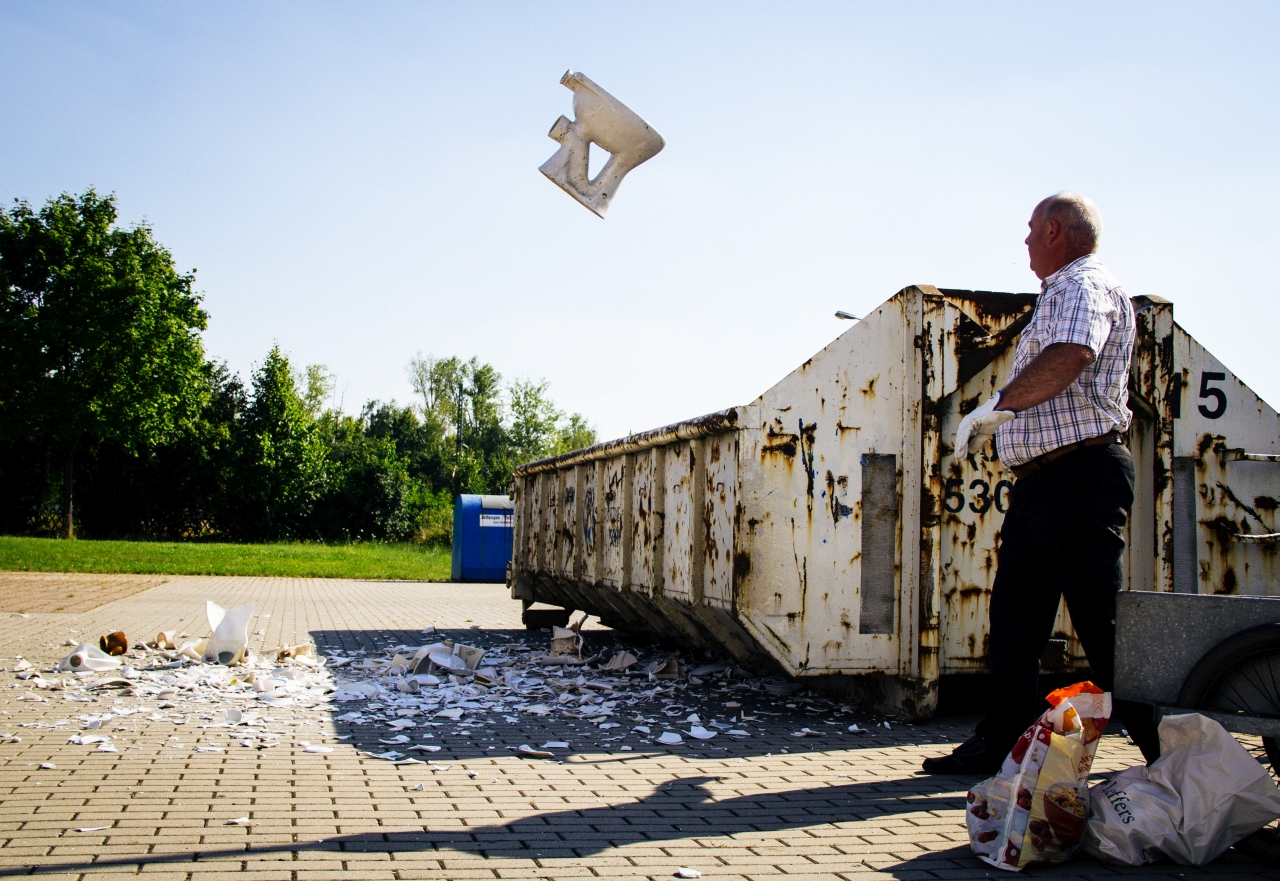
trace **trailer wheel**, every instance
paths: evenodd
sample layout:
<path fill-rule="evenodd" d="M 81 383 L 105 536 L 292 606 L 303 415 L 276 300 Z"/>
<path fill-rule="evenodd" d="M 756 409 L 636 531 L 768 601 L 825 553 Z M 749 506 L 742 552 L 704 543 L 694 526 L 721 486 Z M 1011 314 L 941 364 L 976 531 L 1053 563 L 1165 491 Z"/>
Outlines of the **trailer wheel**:
<path fill-rule="evenodd" d="M 1184 681 L 1178 703 L 1182 707 L 1276 719 L 1280 717 L 1280 623 L 1272 623 L 1245 630 L 1223 641 L 1204 655 Z M 1280 745 L 1273 737 L 1262 737 L 1263 746 L 1274 775 L 1280 766 Z"/>
<path fill-rule="evenodd" d="M 1218 644 L 1199 661 L 1185 680 L 1177 704 L 1187 708 L 1280 719 L 1280 623 L 1272 623 L 1245 630 Z M 1268 826 L 1241 841 L 1236 847 L 1259 862 L 1271 868 L 1280 868 L 1280 830 L 1273 826 Z M 1262 749 L 1269 763 L 1272 779 L 1280 783 L 1280 745 L 1274 737 L 1261 737 Z"/>

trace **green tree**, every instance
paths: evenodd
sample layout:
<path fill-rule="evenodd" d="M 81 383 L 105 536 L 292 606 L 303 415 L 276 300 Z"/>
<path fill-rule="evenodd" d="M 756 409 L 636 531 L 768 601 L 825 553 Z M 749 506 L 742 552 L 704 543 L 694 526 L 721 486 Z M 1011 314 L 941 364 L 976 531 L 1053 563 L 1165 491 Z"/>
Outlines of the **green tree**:
<path fill-rule="evenodd" d="M 506 467 L 506 440 L 502 418 L 502 376 L 496 369 L 474 357 L 465 361 L 458 357 L 438 358 L 419 355 L 410 362 L 408 370 L 411 384 L 422 401 L 422 415 L 429 431 L 438 431 L 442 439 L 441 449 L 449 469 L 449 488 L 455 493 L 467 491 L 494 492 L 495 475 Z"/>
<path fill-rule="evenodd" d="M 174 435 L 199 414 L 203 405 L 203 351 L 198 333 L 207 323 L 193 289 L 194 273 L 181 274 L 145 223 L 128 230 L 118 227 L 114 196 L 100 197 L 91 189 L 79 197 L 64 194 L 47 202 L 38 212 L 22 200 L 0 218 L 0 430 L 10 439 L 22 434 L 37 438 L 61 458 L 63 530 L 68 539 L 74 536 L 73 493 L 76 455 L 107 440 L 135 453 Z"/>
<path fill-rule="evenodd" d="M 327 483 L 328 454 L 287 359 L 278 346 L 274 345 L 252 378 L 250 397 L 242 419 L 237 426 L 239 433 L 235 480 L 238 500 L 235 531 L 243 537 L 266 540 L 310 536 L 310 516 Z"/>
<path fill-rule="evenodd" d="M 575 413 L 568 416 L 564 422 L 558 425 L 552 455 L 558 455 L 594 445 L 598 439 L 596 429 L 590 425 L 582 414 Z"/>
<path fill-rule="evenodd" d="M 516 465 L 542 458 L 550 454 L 554 448 L 557 432 L 557 424 L 563 415 L 554 405 L 547 394 L 549 384 L 544 380 L 536 381 L 524 380 L 511 383 L 508 392 L 511 414 L 509 433 L 512 450 Z"/>
<path fill-rule="evenodd" d="M 325 410 L 325 403 L 332 393 L 335 385 L 335 379 L 325 365 L 312 364 L 307 366 L 303 374 L 300 378 L 303 391 L 304 407 L 313 418 L 319 417 Z"/>

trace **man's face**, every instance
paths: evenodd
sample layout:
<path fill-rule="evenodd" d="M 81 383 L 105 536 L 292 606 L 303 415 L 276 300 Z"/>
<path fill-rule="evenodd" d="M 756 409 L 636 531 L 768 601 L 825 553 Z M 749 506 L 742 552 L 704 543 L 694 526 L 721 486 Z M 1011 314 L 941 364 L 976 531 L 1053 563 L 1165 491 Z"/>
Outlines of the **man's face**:
<path fill-rule="evenodd" d="M 1030 267 L 1039 279 L 1044 279 L 1054 271 L 1052 254 L 1050 246 L 1051 240 L 1056 239 L 1057 222 L 1045 219 L 1045 206 L 1042 201 L 1034 210 L 1028 225 L 1030 231 L 1025 240 L 1028 250 Z"/>

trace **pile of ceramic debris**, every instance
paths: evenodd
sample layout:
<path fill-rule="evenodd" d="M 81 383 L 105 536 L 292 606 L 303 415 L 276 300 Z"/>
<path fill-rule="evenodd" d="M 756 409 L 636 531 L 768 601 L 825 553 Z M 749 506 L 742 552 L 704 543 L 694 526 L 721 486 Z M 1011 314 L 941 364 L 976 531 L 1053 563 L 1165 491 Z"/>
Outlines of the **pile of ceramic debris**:
<path fill-rule="evenodd" d="M 760 736 L 801 714 L 813 718 L 813 726 L 789 732 L 794 738 L 845 737 L 870 731 L 849 722 L 854 707 L 806 691 L 794 680 L 764 677 L 730 662 L 696 662 L 677 653 L 650 649 L 618 646 L 591 653 L 580 626 L 553 629 L 550 640 L 531 632 L 524 642 L 500 633 L 465 632 L 466 642 L 424 630 L 425 644 L 339 653 L 307 644 L 254 654 L 247 645 L 252 605 L 228 611 L 209 603 L 210 636 L 196 641 L 165 631 L 146 644 L 129 645 L 122 632 L 103 637 L 100 647 L 80 643 L 51 670 L 41 671 L 22 658 L 12 666 L 20 701 L 82 704 L 85 711 L 63 720 L 25 723 L 42 727 L 76 729 L 69 742 L 108 754 L 121 749 L 111 732 L 137 733 L 142 725 L 186 726 L 187 737 L 175 733 L 165 746 L 203 752 L 269 748 L 284 742 L 311 754 L 332 752 L 332 742 L 353 739 L 364 755 L 398 764 L 431 762 L 425 756 L 462 744 L 488 751 L 506 748 L 526 757 L 550 758 L 569 750 L 631 751 L 635 748 L 682 745 L 724 750 L 713 742 Z M 498 726 L 571 734 L 576 742 L 563 739 L 512 746 L 521 737 L 499 736 Z M 334 735 L 315 710 L 325 710 L 346 734 Z M 0 742 L 19 739 L 17 732 L 0 732 Z M 314 742 L 298 737 L 315 727 Z"/>

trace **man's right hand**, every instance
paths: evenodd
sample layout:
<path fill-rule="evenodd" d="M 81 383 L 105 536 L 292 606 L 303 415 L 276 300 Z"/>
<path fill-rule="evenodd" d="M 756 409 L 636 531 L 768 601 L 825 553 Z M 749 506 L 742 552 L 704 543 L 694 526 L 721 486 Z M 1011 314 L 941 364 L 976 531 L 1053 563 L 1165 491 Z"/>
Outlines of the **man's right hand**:
<path fill-rule="evenodd" d="M 996 392 L 989 400 L 964 417 L 959 426 L 956 438 L 954 454 L 955 458 L 960 459 L 977 452 L 987 440 L 994 436 L 999 426 L 1015 418 L 1016 413 L 1007 409 L 998 409 L 1002 398 L 1001 392 Z"/>

